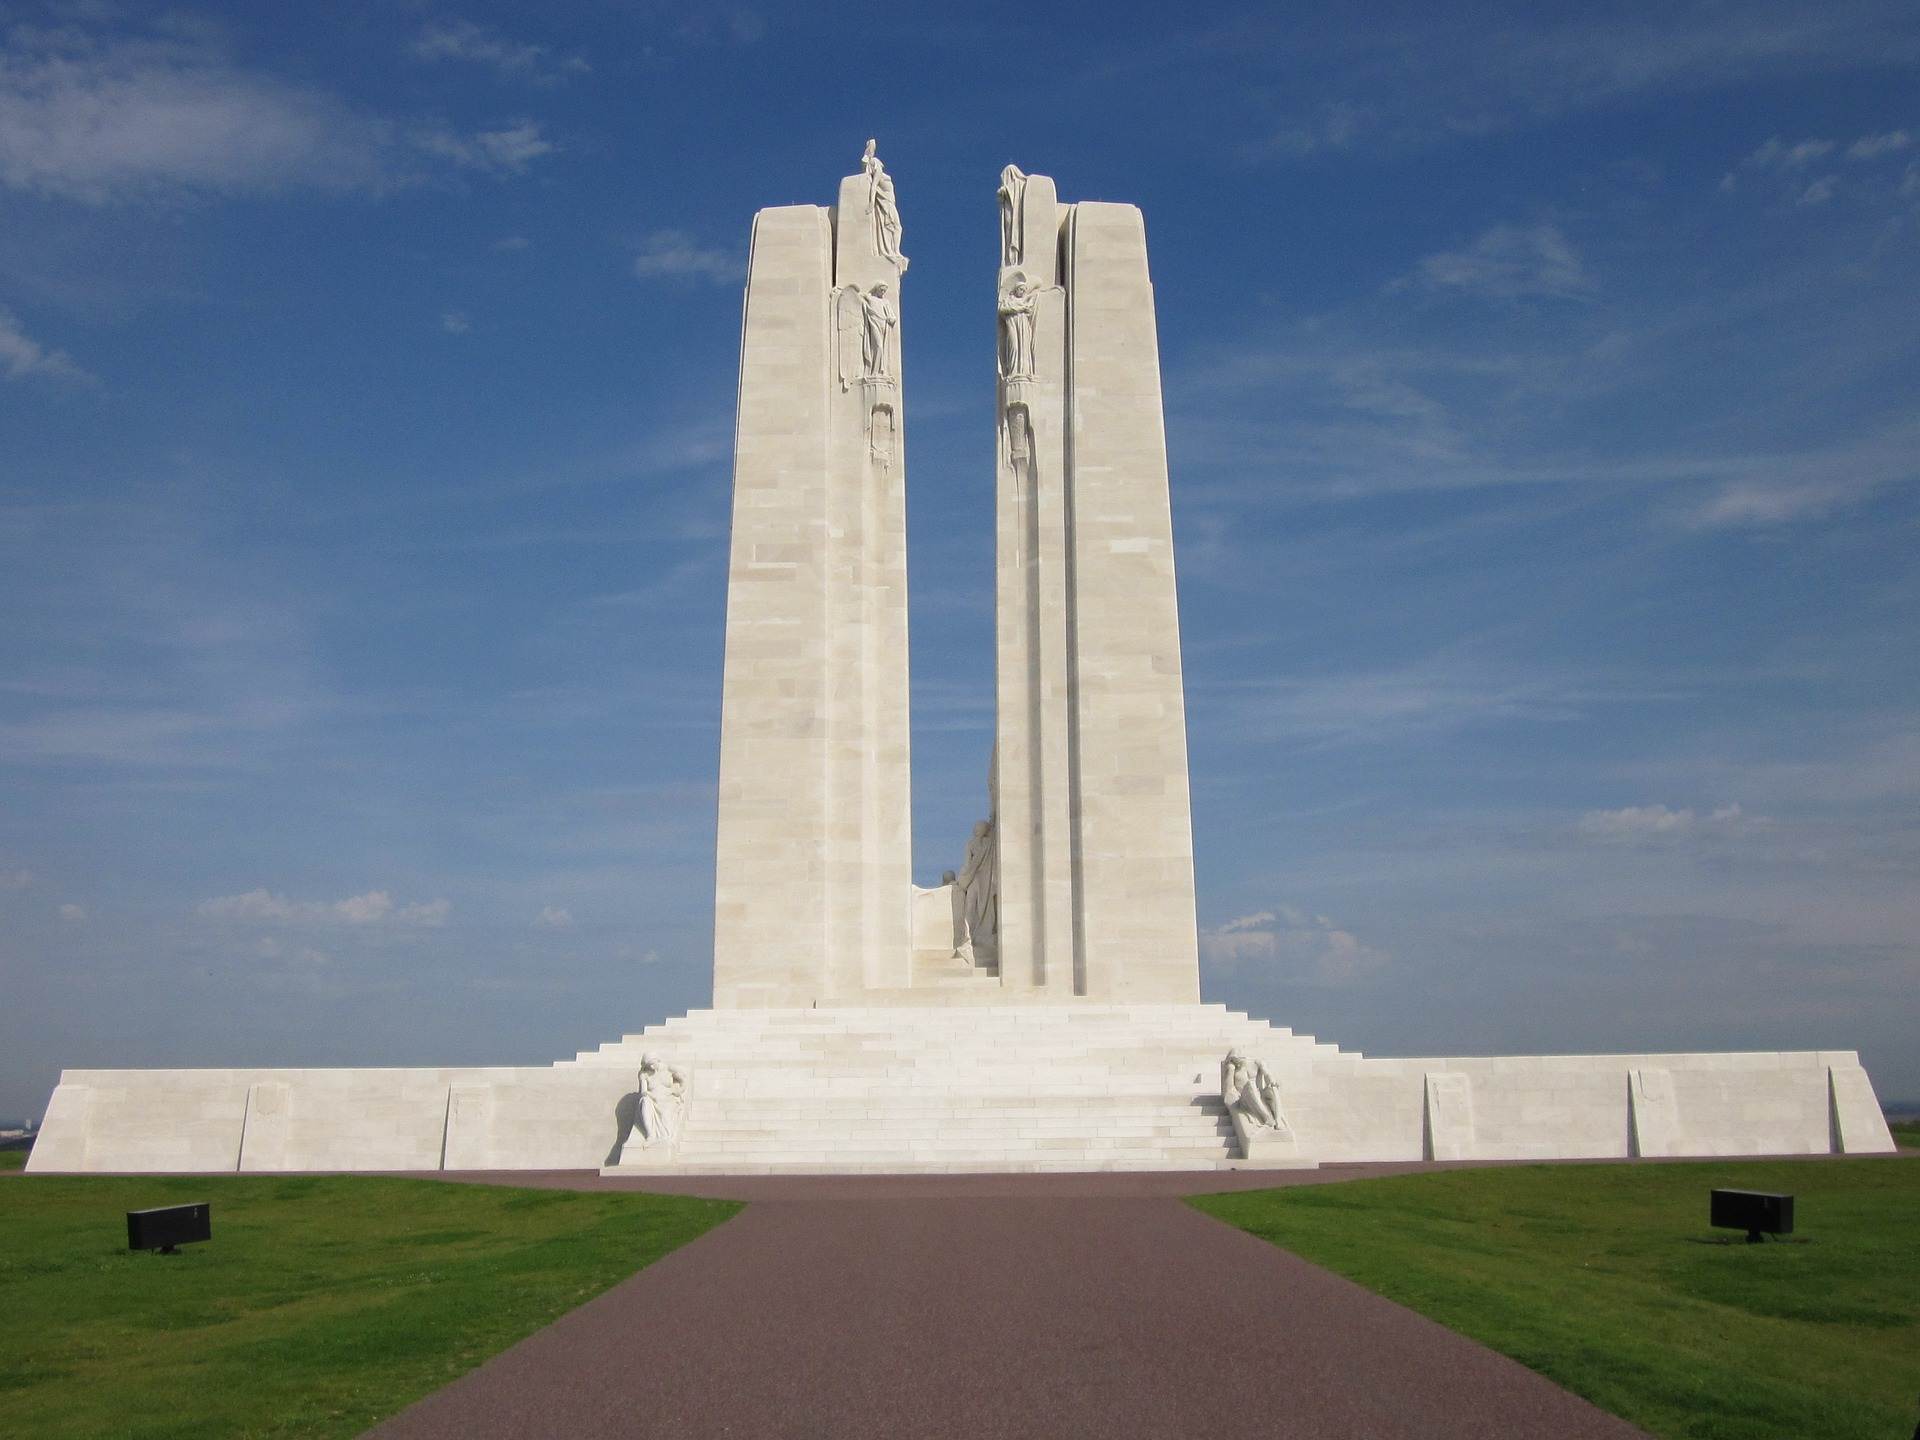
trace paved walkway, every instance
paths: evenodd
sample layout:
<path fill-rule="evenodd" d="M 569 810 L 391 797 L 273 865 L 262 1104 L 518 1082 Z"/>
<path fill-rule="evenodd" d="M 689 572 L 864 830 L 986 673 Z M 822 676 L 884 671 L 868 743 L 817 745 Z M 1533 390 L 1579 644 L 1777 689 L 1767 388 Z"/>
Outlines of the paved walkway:
<path fill-rule="evenodd" d="M 1630 1440 L 1641 1433 L 1516 1364 L 1405 1309 L 1179 1203 L 1181 1193 L 1347 1178 L 1424 1167 L 1371 1165 L 1304 1174 L 752 1178 L 638 1182 L 572 1174 L 467 1176 L 505 1183 L 668 1190 L 753 1200 L 732 1219 L 368 1433 L 379 1440 L 600 1440 L 604 1437 L 787 1437 L 826 1440 L 935 1440 L 1310 1437 L 1314 1439 Z"/>

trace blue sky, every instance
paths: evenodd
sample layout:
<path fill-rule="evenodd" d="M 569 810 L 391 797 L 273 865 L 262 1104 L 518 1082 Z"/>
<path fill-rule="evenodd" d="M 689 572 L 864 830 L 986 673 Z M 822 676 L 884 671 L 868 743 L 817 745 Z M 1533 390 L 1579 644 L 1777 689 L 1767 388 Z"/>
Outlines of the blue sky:
<path fill-rule="evenodd" d="M 0 1114 L 38 1115 L 60 1066 L 545 1062 L 706 1001 L 732 402 L 746 230 L 761 205 L 828 201 L 872 134 L 897 179 L 912 273 L 903 296 L 914 637 L 916 870 L 936 876 L 982 809 L 990 723 L 994 185 L 1005 162 L 1057 177 L 1063 197 L 1134 201 L 1146 211 L 1159 308 L 1186 656 L 1206 996 L 1370 1053 L 1859 1047 L 1886 1099 L 1920 1098 L 1920 665 L 1920 504 L 1920 12 L 1907 3 L 1528 5 L 893 7 L 853 28 L 839 6 L 341 3 L 325 6 L 0 5 Z"/>

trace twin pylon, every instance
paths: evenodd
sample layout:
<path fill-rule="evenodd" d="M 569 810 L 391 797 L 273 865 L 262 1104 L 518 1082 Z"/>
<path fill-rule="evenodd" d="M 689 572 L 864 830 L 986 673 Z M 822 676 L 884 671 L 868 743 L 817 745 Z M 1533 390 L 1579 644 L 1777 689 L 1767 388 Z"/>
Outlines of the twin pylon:
<path fill-rule="evenodd" d="M 715 933 L 715 1005 L 719 1008 L 921 1003 L 951 999 L 1189 1003 L 1199 998 L 1184 701 L 1156 332 L 1142 216 L 1130 205 L 1059 202 L 1051 178 L 1002 172 L 996 512 L 996 725 L 986 855 L 976 850 L 954 937 L 979 964 L 981 986 L 936 991 L 916 984 L 911 844 L 901 293 L 906 264 L 892 179 L 869 147 L 860 173 L 842 180 L 837 205 L 763 209 L 755 219 L 743 326 L 723 705 Z"/>

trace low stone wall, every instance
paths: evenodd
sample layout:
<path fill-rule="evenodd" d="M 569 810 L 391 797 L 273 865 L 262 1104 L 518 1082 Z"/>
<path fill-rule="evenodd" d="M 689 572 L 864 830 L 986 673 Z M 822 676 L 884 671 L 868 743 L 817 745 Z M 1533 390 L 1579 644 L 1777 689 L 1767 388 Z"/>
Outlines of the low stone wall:
<path fill-rule="evenodd" d="M 596 1168 L 618 1164 L 633 1121 L 639 1057 L 650 1050 L 690 1076 L 690 1100 L 675 1146 L 627 1156 L 649 1172 L 1194 1169 L 1248 1164 L 1218 1096 L 1220 1057 L 1236 1046 L 1271 1069 L 1295 1144 L 1285 1163 L 1757 1155 L 1891 1152 L 1895 1145 L 1855 1052 L 1371 1059 L 1214 1006 L 1058 1006 L 696 1012 L 551 1067 L 323 1070 L 66 1071 L 26 1168 L 36 1172 L 392 1171 Z"/>
<path fill-rule="evenodd" d="M 513 1168 L 594 1168 L 608 1161 L 621 1139 L 621 1101 L 634 1087 L 633 1076 L 608 1068 L 504 1068 L 388 1069 L 65 1071 L 47 1110 L 40 1141 L 26 1168 L 33 1172 L 407 1171 Z"/>

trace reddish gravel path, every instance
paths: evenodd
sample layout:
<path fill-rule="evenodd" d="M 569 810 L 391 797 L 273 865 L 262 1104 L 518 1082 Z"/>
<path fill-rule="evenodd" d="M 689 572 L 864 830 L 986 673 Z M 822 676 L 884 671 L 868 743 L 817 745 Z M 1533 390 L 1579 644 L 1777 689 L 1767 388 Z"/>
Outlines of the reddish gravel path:
<path fill-rule="evenodd" d="M 1313 1174 L 765 1179 L 636 1182 L 575 1175 L 464 1176 L 508 1183 L 672 1190 L 754 1200 L 741 1214 L 368 1433 L 379 1440 L 595 1440 L 605 1437 L 816 1437 L 820 1440 L 933 1440 L 1308 1437 L 1318 1440 L 1472 1437 L 1476 1440 L 1626 1440 L 1643 1434 L 1510 1361 L 1366 1290 L 1181 1205 L 1178 1194 L 1424 1168 L 1380 1165 Z"/>

